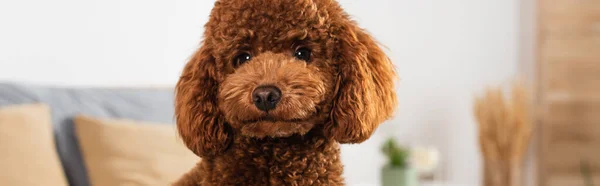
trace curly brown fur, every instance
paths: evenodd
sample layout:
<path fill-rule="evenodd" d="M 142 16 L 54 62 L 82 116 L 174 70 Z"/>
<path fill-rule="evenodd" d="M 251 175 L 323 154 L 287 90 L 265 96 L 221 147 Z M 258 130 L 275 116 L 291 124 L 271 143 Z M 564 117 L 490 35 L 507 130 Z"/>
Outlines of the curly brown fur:
<path fill-rule="evenodd" d="M 256 0 L 252 1 L 218 0 L 215 4 L 205 31 L 202 45 L 185 67 L 176 88 L 176 114 L 178 130 L 187 147 L 203 159 L 195 168 L 181 178 L 175 185 L 343 185 L 342 166 L 339 157 L 339 143 L 359 143 L 369 138 L 379 124 L 390 117 L 396 105 L 394 82 L 396 76 L 391 62 L 371 36 L 357 26 L 334 0 Z M 275 87 L 281 92 L 281 98 L 274 109 L 265 111 L 255 107 L 252 93 L 257 87 L 267 85 Z M 293 54 L 300 48 L 307 49 L 311 52 L 310 59 L 297 58 Z M 235 63 L 238 55 L 247 53 L 252 58 L 242 64 Z"/>
<path fill-rule="evenodd" d="M 339 145 L 321 137 L 306 135 L 302 136 L 298 135 L 284 138 L 261 138 L 243 137 L 237 138 L 233 143 L 234 147 L 224 153 L 220 156 L 213 159 L 205 159 L 195 168 L 189 173 L 181 179 L 174 185 L 296 185 L 342 185 L 343 181 L 340 176 L 342 172 L 342 166 L 339 157 Z"/>

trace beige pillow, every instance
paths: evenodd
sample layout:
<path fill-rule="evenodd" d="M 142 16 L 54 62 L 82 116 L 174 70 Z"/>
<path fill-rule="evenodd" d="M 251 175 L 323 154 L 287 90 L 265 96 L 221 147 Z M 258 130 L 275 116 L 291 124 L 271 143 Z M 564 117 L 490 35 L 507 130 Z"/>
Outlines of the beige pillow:
<path fill-rule="evenodd" d="M 76 116 L 75 121 L 76 131 L 92 185 L 97 186 L 142 185 L 146 186 L 159 185 L 170 185 L 187 172 L 199 161 L 198 157 L 185 147 L 181 140 L 177 137 L 174 125 L 145 123 L 128 120 L 98 119 L 82 116 Z"/>
<path fill-rule="evenodd" d="M 67 185 L 67 183 L 55 146 L 51 121 L 50 109 L 46 106 L 42 104 L 29 104 L 27 105 L 22 105 L 0 108 L 0 185 L 36 186 L 41 185 L 52 185 L 54 186 Z"/>

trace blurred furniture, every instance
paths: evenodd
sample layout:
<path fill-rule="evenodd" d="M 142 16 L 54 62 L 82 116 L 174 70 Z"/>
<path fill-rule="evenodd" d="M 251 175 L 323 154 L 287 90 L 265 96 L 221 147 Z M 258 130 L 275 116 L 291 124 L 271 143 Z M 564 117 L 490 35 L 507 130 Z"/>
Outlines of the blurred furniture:
<path fill-rule="evenodd" d="M 65 174 L 70 185 L 77 186 L 85 186 L 89 185 L 88 177 L 74 128 L 73 117 L 79 114 L 101 118 L 125 118 L 133 120 L 146 121 L 158 123 L 173 124 L 174 114 L 173 102 L 174 96 L 172 89 L 144 89 L 124 88 L 120 89 L 96 88 L 68 88 L 46 87 L 28 85 L 4 83 L 0 83 L 0 107 L 23 104 L 34 103 L 42 103 L 49 106 L 51 112 L 52 122 L 57 151 Z"/>
<path fill-rule="evenodd" d="M 537 80 L 537 106 L 539 113 L 537 117 L 540 131 L 537 156 L 538 174 L 538 185 L 543 186 L 581 186 L 585 185 L 580 169 L 582 162 L 588 164 L 592 172 L 591 176 L 596 185 L 600 185 L 600 0 L 539 0 L 537 11 L 539 24 L 537 30 L 538 37 L 537 64 L 538 75 Z"/>
<path fill-rule="evenodd" d="M 75 127 L 80 149 L 86 166 L 90 185 L 109 185 L 113 186 L 136 185 L 142 186 L 163 185 L 171 185 L 183 175 L 191 170 L 200 159 L 185 146 L 177 134 L 174 126 L 170 125 L 135 121 L 127 119 L 108 119 L 83 116 L 79 115 L 74 118 Z"/>
<path fill-rule="evenodd" d="M 40 104 L 23 104 L 14 106 L 0 107 L 0 148 L 4 151 L 0 156 L 0 185 L 57 185 L 55 186 L 67 185 L 67 180 L 64 174 L 55 146 L 51 121 L 50 110 L 46 105 Z"/>

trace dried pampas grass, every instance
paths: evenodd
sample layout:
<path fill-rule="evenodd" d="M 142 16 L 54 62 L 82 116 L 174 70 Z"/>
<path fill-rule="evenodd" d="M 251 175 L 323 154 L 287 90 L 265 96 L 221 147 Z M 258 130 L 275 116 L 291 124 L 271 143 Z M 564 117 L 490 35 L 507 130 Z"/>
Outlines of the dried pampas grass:
<path fill-rule="evenodd" d="M 474 109 L 474 113 L 478 126 L 480 148 L 484 158 L 484 186 L 517 186 L 521 185 L 521 171 L 523 159 L 529 143 L 533 128 L 530 115 L 531 103 L 525 86 L 521 83 L 514 83 L 511 90 L 511 97 L 506 98 L 501 88 L 488 88 L 484 95 L 475 99 Z"/>

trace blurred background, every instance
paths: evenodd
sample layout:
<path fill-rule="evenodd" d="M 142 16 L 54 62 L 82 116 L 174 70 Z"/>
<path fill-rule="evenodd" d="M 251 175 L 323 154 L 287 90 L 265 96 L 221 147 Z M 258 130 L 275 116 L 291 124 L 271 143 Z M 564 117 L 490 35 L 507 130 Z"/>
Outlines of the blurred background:
<path fill-rule="evenodd" d="M 384 45 L 401 78 L 397 87 L 399 106 L 396 116 L 382 125 L 371 139 L 361 145 L 343 145 L 342 158 L 345 165 L 345 179 L 349 185 L 378 185 L 383 183 L 382 168 L 390 162 L 380 148 L 390 137 L 403 147 L 426 149 L 426 161 L 433 166 L 422 179 L 422 184 L 447 185 L 490 185 L 484 178 L 487 159 L 482 148 L 481 124 L 474 111 L 476 97 L 490 92 L 490 87 L 500 87 L 501 92 L 509 92 L 516 79 L 527 89 L 527 106 L 528 138 L 522 140 L 523 152 L 518 154 L 517 173 L 511 173 L 520 185 L 545 185 L 568 186 L 581 185 L 594 178 L 599 185 L 599 177 L 592 174 L 600 168 L 600 106 L 598 96 L 600 92 L 600 2 L 592 0 L 502 0 L 491 1 L 471 0 L 373 0 L 367 1 L 339 0 L 346 11 Z M 52 98 L 61 88 L 68 91 L 64 95 L 83 96 L 69 93 L 83 90 L 85 94 L 117 89 L 117 94 L 123 93 L 142 103 L 153 104 L 140 99 L 135 89 L 168 89 L 174 86 L 184 65 L 197 47 L 214 1 L 204 0 L 22 0 L 18 1 L 0 0 L 0 82 L 4 83 L 4 90 L 0 89 L 0 97 L 15 94 L 25 94 L 33 90 L 30 102 L 47 100 L 52 108 L 63 103 Z M 164 111 L 165 118 L 160 121 L 172 120 L 172 111 Z M 5 98 L 5 105 L 17 104 L 10 98 Z M 136 116 L 128 119 L 148 120 L 146 116 Z M 97 101 L 104 109 L 108 103 Z M 128 114 L 105 114 L 114 117 Z M 60 160 L 65 161 L 59 146 Z M 145 92 L 143 98 L 154 99 Z M 107 102 L 119 101 L 107 97 Z"/>

